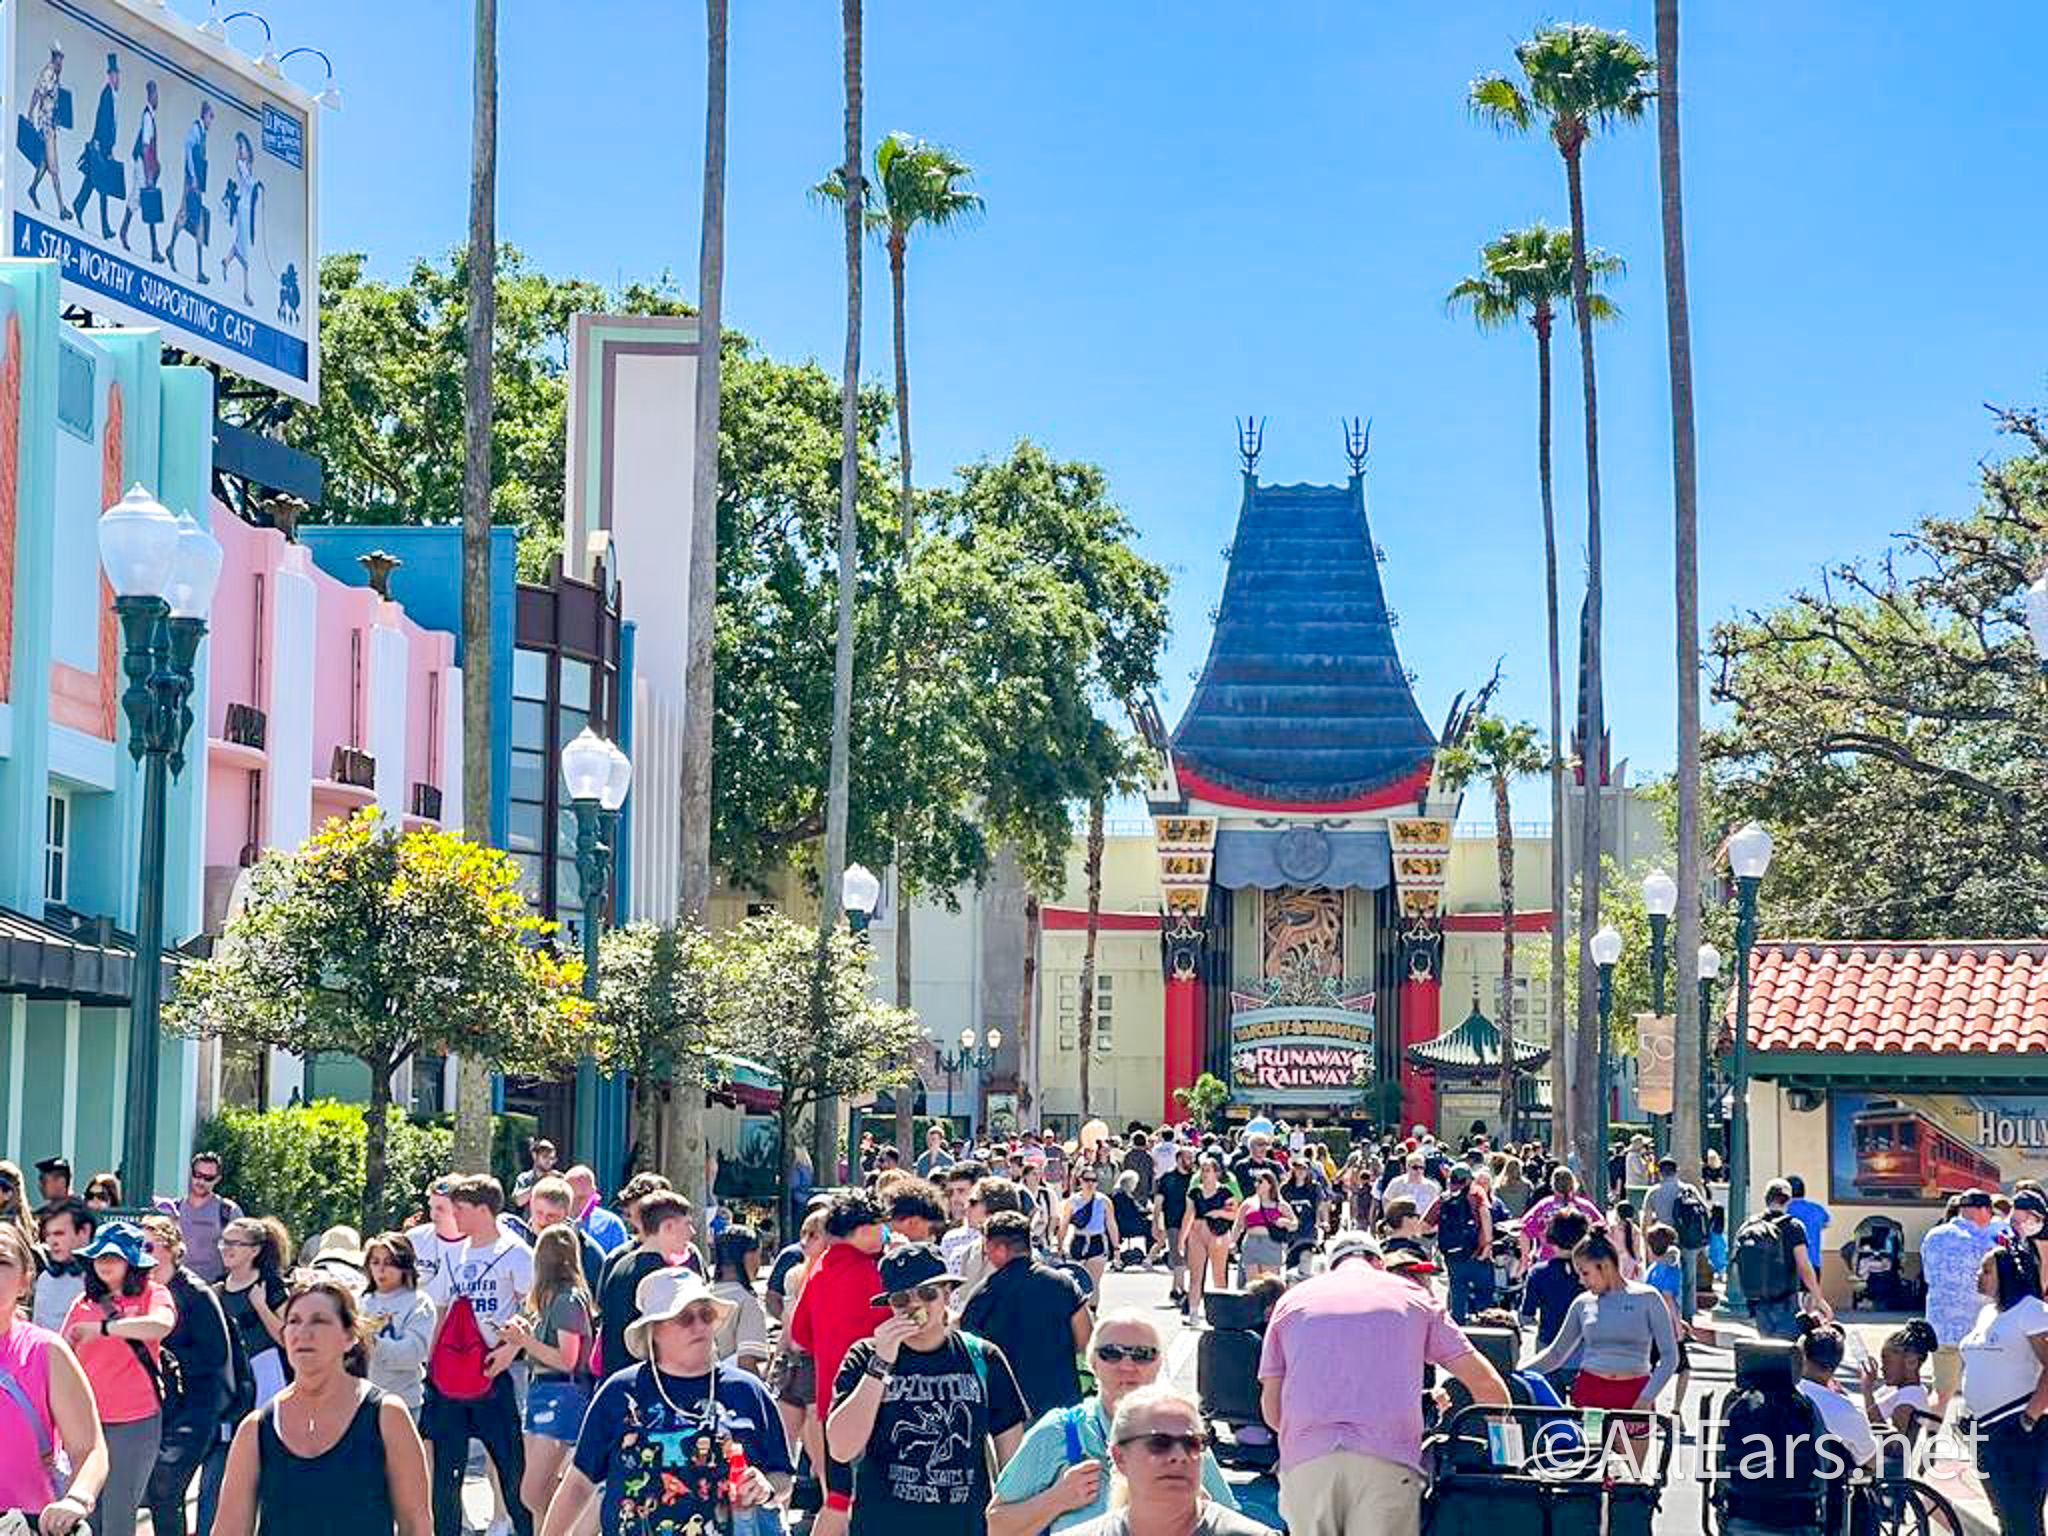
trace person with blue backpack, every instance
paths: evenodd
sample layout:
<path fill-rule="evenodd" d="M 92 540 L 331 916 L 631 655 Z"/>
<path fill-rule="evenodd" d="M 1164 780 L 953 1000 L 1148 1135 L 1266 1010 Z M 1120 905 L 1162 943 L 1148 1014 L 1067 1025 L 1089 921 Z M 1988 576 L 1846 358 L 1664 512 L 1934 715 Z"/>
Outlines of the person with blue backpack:
<path fill-rule="evenodd" d="M 1044 1414 L 1027 1430 L 997 1482 L 988 1517 L 988 1536 L 1029 1536 L 1066 1530 L 1106 1513 L 1111 1489 L 1109 1431 L 1118 1406 L 1128 1394 L 1156 1383 L 1163 1370 L 1166 1347 L 1157 1323 L 1144 1313 L 1128 1309 L 1104 1316 L 1095 1326 L 1086 1353 L 1099 1389 L 1095 1396 Z M 1206 1498 L 1234 1511 L 1240 1507 L 1212 1452 L 1204 1451 L 1200 1472 Z"/>

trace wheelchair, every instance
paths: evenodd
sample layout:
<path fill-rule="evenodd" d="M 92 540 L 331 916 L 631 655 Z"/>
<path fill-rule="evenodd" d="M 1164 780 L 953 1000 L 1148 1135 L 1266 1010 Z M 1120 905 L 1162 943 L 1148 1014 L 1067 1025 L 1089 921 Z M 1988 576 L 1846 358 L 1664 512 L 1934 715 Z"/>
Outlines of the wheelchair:
<path fill-rule="evenodd" d="M 1604 1410 L 1471 1404 L 1454 1410 L 1423 1446 L 1430 1479 L 1423 1500 L 1424 1536 L 1501 1536 L 1502 1532 L 1541 1533 L 1545 1536 L 1650 1536 L 1668 1479 L 1676 1437 L 1669 1417 L 1646 1410 Z"/>

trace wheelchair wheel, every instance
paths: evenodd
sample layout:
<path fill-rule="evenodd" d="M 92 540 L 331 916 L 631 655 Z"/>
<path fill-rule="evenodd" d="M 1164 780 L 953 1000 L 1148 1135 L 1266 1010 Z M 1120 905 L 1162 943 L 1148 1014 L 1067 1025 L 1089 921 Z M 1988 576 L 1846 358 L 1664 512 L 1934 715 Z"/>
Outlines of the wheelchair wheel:
<path fill-rule="evenodd" d="M 1859 1536 L 1964 1536 L 1965 1527 L 1951 1503 L 1934 1488 L 1914 1479 L 1888 1479 L 1858 1488 L 1850 1529 Z"/>

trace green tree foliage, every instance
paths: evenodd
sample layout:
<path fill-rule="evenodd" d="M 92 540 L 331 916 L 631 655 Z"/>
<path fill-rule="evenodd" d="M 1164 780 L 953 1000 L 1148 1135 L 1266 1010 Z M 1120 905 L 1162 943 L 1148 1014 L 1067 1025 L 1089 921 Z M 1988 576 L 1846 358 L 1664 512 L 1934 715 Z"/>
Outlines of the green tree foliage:
<path fill-rule="evenodd" d="M 670 1138 L 661 1133 L 667 1116 L 681 1111 L 689 1093 L 700 1092 L 709 1079 L 712 1054 L 733 1049 L 731 1036 L 709 1012 L 707 982 L 714 940 L 692 923 L 660 925 L 642 922 L 610 930 L 601 939 L 594 1053 L 602 1069 L 631 1076 L 636 1098 L 633 1122 L 639 1133 L 642 1163 L 656 1165 Z"/>
<path fill-rule="evenodd" d="M 517 867 L 508 855 L 430 827 L 402 833 L 371 808 L 326 824 L 298 849 L 268 851 L 252 870 L 248 901 L 228 923 L 211 956 L 184 966 L 166 1012 L 166 1025 L 180 1033 L 311 1054 L 332 1051 L 360 1059 L 371 1075 L 364 1158 L 365 1219 L 384 1208 L 391 1073 L 417 1054 L 454 1054 L 499 1068 L 547 1071 L 573 1058 L 584 1031 L 586 1006 L 576 991 L 581 966 L 544 943 L 554 926 L 532 914 L 519 890 Z"/>
<path fill-rule="evenodd" d="M 818 936 L 810 927 L 779 913 L 752 918 L 713 937 L 703 951 L 705 1007 L 718 1037 L 740 1043 L 744 1056 L 769 1070 L 782 1092 L 778 1118 L 784 1176 L 796 1126 L 823 1099 L 857 1096 L 910 1083 L 918 1026 L 915 1014 L 875 1000 L 870 993 L 867 949 L 847 928 L 836 928 L 828 938 L 820 981 Z M 829 1182 L 830 1170 L 820 1169 L 819 1180 Z"/>
<path fill-rule="evenodd" d="M 1199 1127 L 1214 1128 L 1222 1110 L 1230 1098 L 1230 1089 L 1222 1080 L 1210 1073 L 1204 1071 L 1189 1087 L 1174 1089 L 1173 1097 Z"/>
<path fill-rule="evenodd" d="M 401 283 L 373 278 L 364 252 L 336 252 L 321 258 L 322 399 L 318 408 L 299 408 L 284 419 L 285 440 L 322 458 L 324 503 L 310 517 L 333 522 L 456 523 L 461 517 L 468 273 L 467 249 L 458 245 L 439 259 L 420 257 Z M 563 509 L 568 318 L 577 312 L 688 313 L 666 282 L 633 284 L 614 294 L 584 279 L 556 279 L 531 268 L 516 247 L 500 245 L 497 255 L 492 463 L 493 520 L 520 528 L 521 574 L 536 577 L 560 544 Z"/>
<path fill-rule="evenodd" d="M 1964 516 L 1923 518 L 1879 560 L 1837 563 L 1781 604 L 1726 621 L 1713 631 L 1714 696 L 1732 711 L 1703 744 L 1712 783 L 1704 823 L 1725 832 L 1752 818 L 1773 828 L 1778 850 L 1760 892 L 1763 933 L 1887 939 L 2006 936 L 2038 932 L 2048 920 L 2048 698 L 2024 618 L 2022 595 L 2048 559 L 2048 421 L 2037 411 L 2001 411 L 2000 429 L 2019 440 L 2018 452 L 1982 467 L 1980 502 Z"/>

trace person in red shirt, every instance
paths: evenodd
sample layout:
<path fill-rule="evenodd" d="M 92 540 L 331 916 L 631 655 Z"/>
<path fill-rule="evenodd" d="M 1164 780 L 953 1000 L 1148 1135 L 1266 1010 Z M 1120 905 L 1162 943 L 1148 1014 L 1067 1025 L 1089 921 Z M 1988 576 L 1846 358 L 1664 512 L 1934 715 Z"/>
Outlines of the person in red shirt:
<path fill-rule="evenodd" d="M 887 1305 L 875 1306 L 873 1299 L 882 1289 L 878 1259 L 884 1245 L 883 1209 L 875 1197 L 862 1190 L 837 1195 L 826 1212 L 825 1228 L 829 1243 L 801 1292 L 789 1322 L 789 1340 L 815 1362 L 816 1412 L 821 1422 L 830 1415 L 834 1381 L 847 1351 L 892 1315 Z M 829 1457 L 824 1471 L 825 1501 L 813 1529 L 813 1536 L 841 1536 L 847 1525 L 853 1490 L 852 1468 Z"/>

